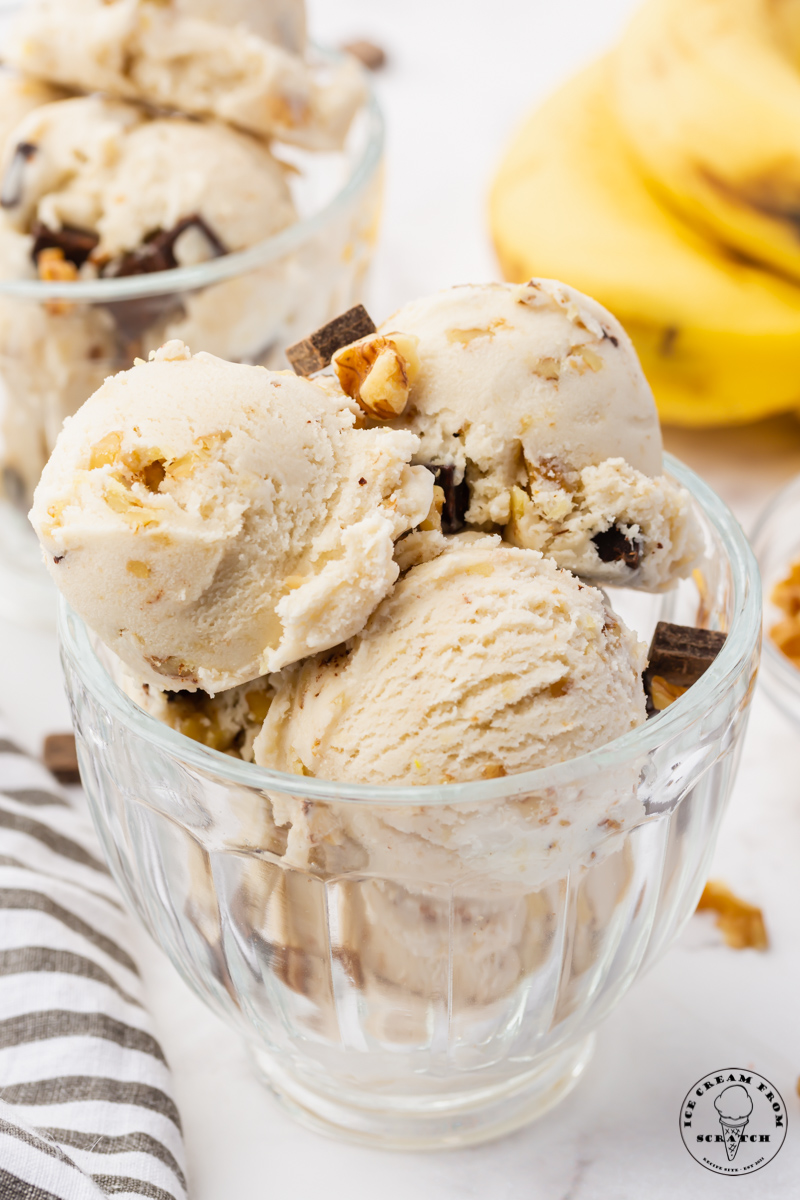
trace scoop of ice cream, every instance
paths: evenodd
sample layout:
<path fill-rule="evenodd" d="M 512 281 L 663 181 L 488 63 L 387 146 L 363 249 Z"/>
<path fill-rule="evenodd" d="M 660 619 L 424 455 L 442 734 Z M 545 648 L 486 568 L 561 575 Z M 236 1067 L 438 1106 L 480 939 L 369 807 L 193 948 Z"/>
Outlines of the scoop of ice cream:
<path fill-rule="evenodd" d="M 244 25 L 252 32 L 267 40 L 278 44 L 295 53 L 302 53 L 306 42 L 306 15 L 303 0 L 173 0 L 173 7 L 181 15 L 201 18 L 215 23 L 231 25 Z"/>
<path fill-rule="evenodd" d="M 178 117 L 150 118 L 138 106 L 93 96 L 63 100 L 35 109 L 16 128 L 5 153 L 3 190 L 5 220 L 19 232 L 30 233 L 37 222 L 52 231 L 67 229 L 84 231 L 97 237 L 97 245 L 83 253 L 112 273 L 130 273 L 133 264 L 120 261 L 124 255 L 151 244 L 154 235 L 178 229 L 182 222 L 189 222 L 170 248 L 179 266 L 255 244 L 290 223 L 296 215 L 283 170 L 262 142 L 217 122 L 198 122 Z"/>
<path fill-rule="evenodd" d="M 714 1105 L 720 1117 L 733 1121 L 743 1120 L 751 1115 L 753 1108 L 753 1102 L 746 1088 L 741 1085 L 732 1085 L 722 1090 L 714 1101 Z"/>
<path fill-rule="evenodd" d="M 31 519 L 43 545 L 49 569 L 68 602 L 141 680 L 169 690 L 202 688 L 211 693 L 238 685 L 355 635 L 395 581 L 394 540 L 425 517 L 431 505 L 433 482 L 429 471 L 407 465 L 418 440 L 406 431 L 356 429 L 354 416 L 336 390 L 287 374 L 226 362 L 204 353 L 191 357 L 181 342 L 168 343 L 152 361 L 110 378 L 65 425 L 35 493 Z"/>
<path fill-rule="evenodd" d="M 698 552 L 697 534 L 691 521 L 688 497 L 662 476 L 662 445 L 656 407 L 630 340 L 616 320 L 597 303 L 561 283 L 536 279 L 525 285 L 494 284 L 453 288 L 408 304 L 386 321 L 379 332 L 387 338 L 394 331 L 415 336 L 419 367 L 403 413 L 391 422 L 421 436 L 416 461 L 445 469 L 456 519 L 477 528 L 503 528 L 512 543 L 542 551 L 589 580 L 658 589 L 690 571 Z"/>
<path fill-rule="evenodd" d="M 601 594 L 533 551 L 497 545 L 497 539 L 480 539 L 465 545 L 455 544 L 436 560 L 411 568 L 348 646 L 329 658 L 319 657 L 282 673 L 268 717 L 255 745 L 256 762 L 288 771 L 329 779 L 376 784 L 431 784 L 487 778 L 534 769 L 585 753 L 640 725 L 646 717 L 641 672 L 645 664 L 645 646 L 610 612 Z"/>
<path fill-rule="evenodd" d="M 219 118 L 263 136 L 273 136 L 315 149 L 340 148 L 356 110 L 366 96 L 363 75 L 356 63 L 348 59 L 324 74 L 314 70 L 300 57 L 250 31 L 243 25 L 220 24 L 150 0 L 38 0 L 24 7 L 5 52 L 8 62 L 29 74 L 84 91 L 96 91 L 198 116 Z"/>

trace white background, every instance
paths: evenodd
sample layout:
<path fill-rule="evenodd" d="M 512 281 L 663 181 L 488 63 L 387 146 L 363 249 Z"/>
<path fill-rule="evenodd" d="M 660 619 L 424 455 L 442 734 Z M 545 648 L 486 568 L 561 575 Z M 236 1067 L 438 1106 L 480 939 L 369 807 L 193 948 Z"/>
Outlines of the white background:
<path fill-rule="evenodd" d="M 379 1200 L 462 1200 L 671 1200 L 675 1197 L 797 1197 L 800 1192 L 800 1020 L 800 750 L 797 733 L 757 694 L 738 784 L 719 844 L 714 874 L 764 908 L 773 946 L 767 954 L 726 949 L 708 918 L 694 918 L 678 944 L 630 993 L 600 1031 L 598 1051 L 576 1093 L 540 1123 L 492 1146 L 435 1155 L 397 1155 L 331 1143 L 292 1124 L 254 1077 L 240 1041 L 190 993 L 143 934 L 140 954 L 158 1030 L 172 1067 L 184 1123 L 193 1200 L 246 1200 L 375 1197 Z M 528 107 L 585 60 L 611 45 L 633 3 L 624 0 L 311 0 L 310 25 L 318 41 L 336 44 L 360 36 L 385 46 L 392 63 L 376 80 L 389 124 L 386 206 L 370 306 L 377 321 L 412 297 L 442 286 L 498 276 L 485 227 L 485 197 L 492 170 L 510 130 Z M 788 1137 L 779 1157 L 758 1175 L 733 1181 L 712 1176 L 689 1158 L 678 1137 L 679 1104 L 692 1083 L 708 1071 L 732 1065 L 753 1067 L 779 1086 L 789 1109 Z M 666 431 L 666 445 L 706 475 L 747 525 L 776 488 L 800 468 L 800 426 L 786 418 L 743 431 L 691 433 Z M 0 625 L 0 707 L 22 742 L 37 748 L 43 733 L 69 727 L 53 636 Z"/>

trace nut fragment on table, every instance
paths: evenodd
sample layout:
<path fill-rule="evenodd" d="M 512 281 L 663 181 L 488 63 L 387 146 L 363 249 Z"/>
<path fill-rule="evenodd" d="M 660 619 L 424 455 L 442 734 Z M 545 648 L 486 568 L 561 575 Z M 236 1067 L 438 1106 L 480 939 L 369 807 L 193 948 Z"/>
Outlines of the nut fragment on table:
<path fill-rule="evenodd" d="M 376 327 L 363 305 L 358 304 L 310 334 L 307 338 L 288 347 L 285 351 L 286 357 L 295 373 L 301 376 L 309 376 L 327 367 L 336 351 L 368 335 L 376 332 Z"/>
<path fill-rule="evenodd" d="M 726 635 L 722 632 L 662 622 L 658 622 L 649 651 L 648 665 L 643 676 L 648 715 L 652 716 L 663 710 L 687 691 L 709 668 L 724 645 Z"/>
<path fill-rule="evenodd" d="M 418 336 L 391 332 L 384 335 L 371 334 L 337 351 L 333 357 L 333 365 L 343 391 L 356 401 L 368 416 L 379 419 L 390 419 L 402 413 L 406 406 L 410 391 L 419 373 Z"/>
<path fill-rule="evenodd" d="M 770 598 L 773 604 L 787 615 L 769 629 L 769 636 L 778 648 L 795 666 L 800 667 L 800 560 L 791 565 L 788 575 L 773 588 Z"/>
<path fill-rule="evenodd" d="M 716 925 L 720 930 L 727 945 L 734 949 L 752 948 L 765 951 L 770 946 L 761 908 L 740 899 L 724 884 L 718 881 L 709 881 L 705 886 L 696 911 L 710 910 L 717 914 Z"/>
<path fill-rule="evenodd" d="M 74 734 L 70 733 L 49 734 L 44 740 L 42 757 L 44 764 L 61 783 L 80 783 L 80 774 L 78 764 Z"/>
<path fill-rule="evenodd" d="M 380 46 L 366 39 L 357 39 L 343 45 L 342 50 L 356 58 L 365 67 L 369 70 L 374 71 L 381 69 L 386 63 L 387 57 L 385 50 Z"/>

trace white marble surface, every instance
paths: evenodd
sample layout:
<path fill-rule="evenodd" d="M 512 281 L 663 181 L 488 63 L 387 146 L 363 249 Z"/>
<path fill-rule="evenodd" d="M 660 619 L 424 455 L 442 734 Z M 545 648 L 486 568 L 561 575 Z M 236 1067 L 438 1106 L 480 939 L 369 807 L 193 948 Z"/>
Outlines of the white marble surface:
<path fill-rule="evenodd" d="M 671 1200 L 675 1197 L 796 1197 L 800 1172 L 800 1106 L 795 1089 L 800 1069 L 800 920 L 800 799 L 797 734 L 757 693 L 738 782 L 716 855 L 714 873 L 764 909 L 772 942 L 769 953 L 734 952 L 723 946 L 710 920 L 695 917 L 679 942 L 646 978 L 640 980 L 600 1030 L 597 1053 L 576 1093 L 537 1125 L 491 1146 L 437 1155 L 401 1155 L 367 1151 L 327 1141 L 292 1124 L 256 1080 L 239 1040 L 188 991 L 159 952 L 141 936 L 141 957 L 162 1042 L 172 1065 L 185 1128 L 193 1200 L 264 1200 L 270 1198 L 349 1200 L 354 1195 L 419 1200 Z M 495 277 L 496 269 L 483 225 L 487 181 L 509 128 L 529 103 L 585 58 L 609 45 L 633 2 L 627 0 L 372 0 L 311 0 L 311 21 L 319 39 L 334 43 L 365 35 L 386 46 L 393 63 L 378 81 L 390 126 L 385 222 L 371 305 L 377 319 L 416 294 L 455 282 Z M 758 1175 L 730 1182 L 711 1175 L 690 1159 L 678 1136 L 678 1112 L 683 1095 L 699 1076 L 724 1065 L 751 1066 L 776 1084 L 787 1101 L 789 1133 L 779 1157 Z M 800 469 L 800 426 L 786 419 L 742 431 L 667 434 L 667 445 L 705 475 L 747 524 L 780 483 Z M 0 706 L 21 740 L 35 749 L 44 733 L 68 726 L 53 635 L 0 624 Z"/>

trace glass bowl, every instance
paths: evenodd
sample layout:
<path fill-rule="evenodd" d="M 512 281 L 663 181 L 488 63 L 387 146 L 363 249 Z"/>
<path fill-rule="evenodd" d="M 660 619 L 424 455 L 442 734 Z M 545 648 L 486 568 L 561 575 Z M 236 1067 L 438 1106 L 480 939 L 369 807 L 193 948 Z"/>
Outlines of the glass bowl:
<path fill-rule="evenodd" d="M 63 604 L 60 618 L 61 645 L 84 785 L 106 855 L 126 898 L 194 991 L 243 1032 L 267 1081 L 290 1112 L 317 1129 L 372 1144 L 401 1148 L 448 1147 L 500 1136 L 540 1115 L 571 1090 L 590 1056 L 595 1028 L 643 968 L 664 952 L 696 907 L 737 766 L 760 651 L 761 595 L 756 564 L 740 527 L 720 500 L 687 468 L 669 459 L 669 472 L 690 491 L 705 537 L 705 556 L 694 576 L 663 596 L 615 590 L 611 601 L 646 638 L 659 618 L 725 630 L 728 638 L 714 664 L 686 694 L 645 725 L 583 757 L 526 774 L 463 784 L 400 788 L 343 785 L 261 769 L 193 742 L 142 711 L 117 687 L 84 624 Z"/>
<path fill-rule="evenodd" d="M 777 493 L 762 512 L 753 529 L 751 539 L 763 580 L 764 620 L 764 648 L 761 678 L 763 690 L 775 705 L 793 721 L 800 723 L 800 671 L 779 649 L 769 636 L 769 629 L 786 615 L 769 600 L 774 586 L 786 576 L 793 562 L 800 560 L 800 474 Z"/>
<path fill-rule="evenodd" d="M 274 142 L 275 155 L 293 167 L 290 184 L 300 220 L 258 245 L 195 266 L 130 277 L 61 283 L 24 279 L 0 279 L 0 614 L 30 623 L 45 623 L 54 616 L 54 596 L 25 517 L 35 486 L 66 416 L 70 415 L 112 374 L 127 368 L 171 337 L 181 337 L 193 351 L 205 350 L 226 359 L 285 368 L 284 348 L 363 298 L 366 274 L 376 239 L 380 213 L 384 120 L 371 93 L 355 118 L 342 153 L 314 153 Z M 314 51 L 322 60 L 332 61 L 335 55 Z"/>

